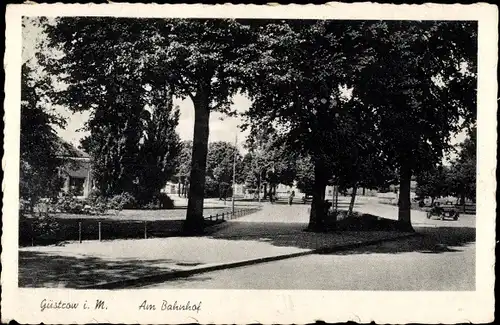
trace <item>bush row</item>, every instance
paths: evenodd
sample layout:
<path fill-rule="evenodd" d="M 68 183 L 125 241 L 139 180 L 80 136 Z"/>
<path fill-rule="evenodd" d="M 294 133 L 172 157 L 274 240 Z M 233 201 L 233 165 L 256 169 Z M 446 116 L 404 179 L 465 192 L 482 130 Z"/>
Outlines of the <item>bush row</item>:
<path fill-rule="evenodd" d="M 173 201 L 166 193 L 161 193 L 152 198 L 149 202 L 143 203 L 139 202 L 129 193 L 123 193 L 107 198 L 102 196 L 97 192 L 91 192 L 86 199 L 78 198 L 71 193 L 67 193 L 57 198 L 41 204 L 38 209 L 41 214 L 55 212 L 77 214 L 104 214 L 111 210 L 114 211 L 120 211 L 124 209 L 170 209 L 174 207 Z"/>

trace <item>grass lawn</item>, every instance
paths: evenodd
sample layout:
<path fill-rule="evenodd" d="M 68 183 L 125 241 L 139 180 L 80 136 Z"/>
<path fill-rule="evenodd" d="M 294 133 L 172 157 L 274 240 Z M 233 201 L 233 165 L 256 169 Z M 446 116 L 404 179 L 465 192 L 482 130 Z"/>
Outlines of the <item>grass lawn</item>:
<path fill-rule="evenodd" d="M 157 210 L 124 210 L 117 213 L 113 213 L 104 215 L 92 215 L 57 213 L 53 215 L 57 220 L 58 225 L 57 232 L 46 236 L 34 235 L 30 218 L 25 218 L 20 222 L 19 233 L 20 246 L 52 244 L 65 241 L 75 241 L 80 239 L 80 233 L 82 240 L 98 240 L 100 229 L 101 240 L 163 237 L 178 236 L 182 229 L 182 225 L 186 215 L 186 208 L 177 208 L 179 209 Z M 224 219 L 228 220 L 228 215 L 231 210 L 231 205 L 227 206 L 204 208 L 204 217 L 219 215 L 218 220 L 205 220 L 205 225 L 208 226 L 221 222 L 223 213 L 226 215 Z M 236 211 L 246 210 L 249 214 L 251 206 L 240 206 L 236 206 Z"/>
<path fill-rule="evenodd" d="M 59 213 L 55 214 L 55 217 L 63 219 L 94 219 L 105 220 L 128 221 L 147 221 L 170 220 L 185 220 L 187 208 L 183 207 L 181 208 L 154 210 L 141 210 L 137 209 L 131 210 L 124 210 L 114 213 L 113 212 L 103 215 L 87 215 L 77 214 Z M 227 206 L 204 208 L 204 217 L 217 214 L 227 213 L 231 211 L 231 205 Z M 246 208 L 247 207 L 239 206 L 236 209 Z"/>

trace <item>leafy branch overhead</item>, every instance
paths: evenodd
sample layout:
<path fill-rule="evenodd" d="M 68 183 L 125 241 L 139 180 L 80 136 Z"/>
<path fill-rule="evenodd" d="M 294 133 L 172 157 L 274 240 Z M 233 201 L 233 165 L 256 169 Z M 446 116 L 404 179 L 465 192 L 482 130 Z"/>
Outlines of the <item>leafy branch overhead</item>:
<path fill-rule="evenodd" d="M 399 220 L 411 229 L 409 191 L 412 177 L 434 169 L 451 149 L 451 137 L 463 129 L 474 130 L 476 115 L 477 23 L 464 21 L 386 21 L 195 19 L 140 19 L 101 17 L 58 17 L 55 22 L 45 24 L 50 46 L 62 55 L 55 57 L 39 56 L 46 70 L 64 86 L 53 90 L 53 103 L 67 106 L 74 111 L 90 111 L 90 119 L 86 126 L 91 135 L 81 143 L 95 160 L 97 178 L 103 191 L 110 194 L 125 190 L 143 194 L 151 183 L 157 192 L 161 183 L 174 176 L 189 180 L 189 200 L 185 226 L 187 232 L 201 232 L 203 223 L 203 202 L 207 178 L 211 186 L 231 182 L 234 148 L 228 143 L 208 144 L 210 113 L 215 111 L 233 115 L 232 98 L 240 92 L 251 100 L 251 106 L 244 116 L 243 129 L 249 130 L 248 153 L 244 158 L 236 154 L 237 182 L 264 183 L 272 185 L 297 183 L 313 195 L 309 228 L 315 231 L 324 227 L 325 185 L 334 183 L 344 188 L 360 186 L 374 188 L 400 182 Z M 193 142 L 181 144 L 175 130 L 180 113 L 173 103 L 174 98 L 191 100 L 194 108 Z M 138 169 L 136 164 L 155 167 Z M 463 163 L 460 170 L 469 169 Z"/>

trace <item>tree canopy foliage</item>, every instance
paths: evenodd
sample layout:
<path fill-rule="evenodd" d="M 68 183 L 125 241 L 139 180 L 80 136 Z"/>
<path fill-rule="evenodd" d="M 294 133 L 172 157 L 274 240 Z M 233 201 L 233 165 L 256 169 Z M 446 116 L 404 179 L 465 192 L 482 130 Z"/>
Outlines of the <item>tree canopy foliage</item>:
<path fill-rule="evenodd" d="M 21 106 L 20 149 L 20 197 L 28 201 L 31 208 L 37 203 L 40 198 L 53 197 L 59 192 L 62 186 L 62 181 L 59 175 L 59 168 L 63 163 L 62 157 L 58 157 L 61 147 L 61 142 L 55 131 L 55 127 L 62 127 L 66 124 L 59 115 L 50 108 L 50 104 L 45 93 L 50 92 L 50 82 L 47 77 L 39 77 L 27 63 L 22 66 Z"/>
<path fill-rule="evenodd" d="M 59 174 L 59 168 L 65 163 L 61 155 L 67 145 L 57 135 L 56 128 L 65 128 L 66 122 L 60 114 L 54 108 L 52 97 L 54 84 L 50 76 L 40 65 L 38 61 L 43 61 L 46 57 L 44 50 L 47 44 L 41 41 L 34 40 L 32 49 L 27 49 L 23 42 L 23 61 L 21 69 L 21 91 L 20 156 L 20 175 L 19 190 L 21 199 L 26 200 L 32 210 L 41 198 L 51 198 L 58 194 L 62 186 L 62 180 Z M 46 21 L 45 19 L 28 18 L 24 17 L 22 22 L 23 26 L 23 38 L 33 37 L 33 35 L 28 35 L 29 27 L 42 28 Z"/>
<path fill-rule="evenodd" d="M 465 204 L 466 198 L 475 202 L 476 196 L 476 132 L 475 127 L 472 127 L 464 141 L 458 145 L 458 156 L 451 161 L 449 165 L 439 165 L 431 169 L 419 173 L 416 178 L 417 184 L 416 194 L 422 198 L 429 197 L 434 201 L 435 198 L 446 196 L 453 196 L 459 198 L 461 204 Z"/>
<path fill-rule="evenodd" d="M 157 195 L 176 168 L 174 163 L 179 150 L 179 139 L 175 131 L 179 116 L 178 109 L 173 106 L 173 86 L 164 80 L 152 80 L 149 75 L 150 62 L 144 51 L 152 45 L 149 39 L 150 33 L 141 20 L 103 17 L 66 17 L 57 19 L 56 24 L 46 26 L 52 45 L 64 54 L 57 59 L 57 64 L 46 64 L 65 86 L 57 94 L 57 101 L 75 111 L 90 111 L 90 117 L 85 127 L 91 134 L 82 140 L 82 146 L 92 157 L 94 178 L 101 193 L 106 197 L 125 192 L 133 194 L 139 202 L 146 203 Z"/>
<path fill-rule="evenodd" d="M 410 212 L 410 181 L 413 173 L 430 169 L 442 159 L 445 152 L 451 149 L 450 141 L 452 136 L 475 121 L 476 109 L 476 78 L 477 24 L 473 22 L 394 21 L 374 23 L 369 30 L 371 35 L 365 39 L 366 46 L 375 49 L 372 62 L 361 71 L 358 84 L 352 93 L 363 102 L 366 108 L 375 111 L 378 123 L 379 140 L 387 159 L 386 164 L 395 166 L 399 171 L 400 189 L 399 208 L 399 219 L 411 229 Z"/>
<path fill-rule="evenodd" d="M 310 157 L 314 166 L 313 202 L 311 212 L 310 228 L 322 228 L 324 191 L 327 180 L 333 177 L 352 186 L 359 182 L 378 183 L 391 176 L 394 170 L 398 170 L 400 185 L 400 211 L 399 218 L 406 228 L 411 228 L 409 194 L 412 173 L 430 168 L 442 159 L 444 152 L 450 149 L 450 137 L 475 120 L 477 25 L 471 22 L 429 22 L 399 21 L 365 22 L 315 21 L 304 24 L 294 21 L 280 21 L 261 26 L 259 32 L 259 61 L 254 66 L 253 82 L 247 87 L 253 103 L 247 115 L 255 129 L 266 123 L 278 126 L 293 149 Z M 369 174 L 374 170 L 382 171 L 377 175 Z M 352 93 L 345 97 L 346 89 Z"/>
<path fill-rule="evenodd" d="M 185 226 L 188 232 L 201 232 L 203 224 L 203 201 L 206 179 L 225 184 L 232 175 L 229 156 L 232 152 L 229 144 L 214 144 L 211 155 L 208 143 L 210 113 L 216 110 L 233 116 L 232 97 L 242 91 L 252 100 L 244 128 L 250 129 L 249 154 L 238 158 L 238 181 L 262 179 L 269 184 L 297 182 L 313 194 L 309 228 L 320 231 L 325 223 L 324 204 L 326 185 L 333 182 L 343 187 L 377 187 L 398 180 L 400 184 L 399 219 L 407 228 L 411 228 L 409 199 L 410 181 L 413 175 L 432 170 L 450 149 L 450 138 L 462 129 L 473 126 L 476 114 L 476 81 L 477 23 L 442 21 L 237 20 L 229 19 L 135 19 L 100 17 L 64 17 L 46 28 L 52 44 L 64 53 L 55 64 L 47 64 L 66 86 L 57 97 L 61 104 L 70 105 L 74 111 L 91 110 L 91 117 L 87 125 L 92 134 L 83 144 L 96 160 L 104 191 L 113 192 L 118 189 L 139 188 L 160 179 L 159 175 L 177 175 L 190 179 L 189 200 Z M 172 105 L 172 97 L 192 100 L 194 108 L 194 136 L 190 146 L 181 149 L 174 131 L 179 112 Z M 463 158 L 454 170 L 455 175 L 471 174 L 471 160 Z M 185 156 L 191 147 L 190 166 L 186 168 L 187 156 L 178 167 L 172 162 L 179 151 Z M 457 181 L 456 189 L 468 195 L 473 191 Z M 146 166 L 160 164 L 157 169 L 135 168 L 136 163 Z"/>

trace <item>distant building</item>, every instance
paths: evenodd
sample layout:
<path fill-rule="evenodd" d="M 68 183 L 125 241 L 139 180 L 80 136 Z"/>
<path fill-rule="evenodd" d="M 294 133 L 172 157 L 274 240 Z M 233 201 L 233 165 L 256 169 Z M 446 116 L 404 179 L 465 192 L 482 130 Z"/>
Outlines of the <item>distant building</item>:
<path fill-rule="evenodd" d="M 60 170 L 60 176 L 63 177 L 63 183 L 62 192 L 67 193 L 74 193 L 76 197 L 85 198 L 89 195 L 93 187 L 93 183 L 91 169 L 91 161 L 89 157 L 65 157 L 65 163 Z"/>
<path fill-rule="evenodd" d="M 161 192 L 168 194 L 168 195 L 179 194 L 178 187 L 179 184 L 171 182 L 167 182 L 163 188 L 162 187 Z"/>
<path fill-rule="evenodd" d="M 234 195 L 237 196 L 242 197 L 240 196 L 245 196 L 247 189 L 245 185 L 246 184 L 234 184 Z"/>
<path fill-rule="evenodd" d="M 176 195 L 180 197 L 187 197 L 187 195 L 189 187 L 189 182 L 184 178 L 182 182 L 180 178 L 178 182 L 167 181 L 165 185 L 160 191 L 170 196 Z"/>
<path fill-rule="evenodd" d="M 61 139 L 60 140 L 60 146 L 58 156 L 64 162 L 59 170 L 59 175 L 63 180 L 63 185 L 61 191 L 63 193 L 69 193 L 70 191 L 75 194 L 76 197 L 81 198 L 87 198 L 94 186 L 94 182 L 92 178 L 92 165 L 90 156 L 74 147 L 73 145 L 68 143 Z"/>

